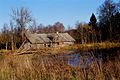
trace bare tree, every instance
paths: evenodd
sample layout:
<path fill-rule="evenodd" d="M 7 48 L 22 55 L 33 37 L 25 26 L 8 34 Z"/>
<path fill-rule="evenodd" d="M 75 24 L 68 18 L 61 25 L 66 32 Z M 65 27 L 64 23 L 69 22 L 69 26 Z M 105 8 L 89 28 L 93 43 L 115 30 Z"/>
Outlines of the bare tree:
<path fill-rule="evenodd" d="M 77 26 L 77 30 L 78 36 L 77 34 L 78 40 L 78 42 L 81 42 L 79 40 L 81 40 L 82 45 L 84 43 L 83 36 L 83 27 L 82 23 L 78 23 L 76 24 Z"/>
<path fill-rule="evenodd" d="M 111 19 L 112 15 L 115 15 L 118 11 L 119 13 L 120 8 L 120 4 L 118 3 L 116 3 L 112 0 L 105 0 L 104 3 L 99 6 L 98 11 L 97 10 L 99 20 L 99 24 L 102 30 L 102 40 L 103 38 L 106 39 L 110 39 L 111 42 L 112 38 L 112 31 L 113 33 L 112 28 L 111 22 L 112 24 Z M 104 35 L 105 34 L 107 35 Z"/>
<path fill-rule="evenodd" d="M 33 20 L 33 25 L 32 23 L 33 29 L 33 33 L 36 33 L 37 31 L 37 25 L 36 20 Z"/>
<path fill-rule="evenodd" d="M 32 34 L 37 32 L 37 25 L 35 20 L 34 19 L 32 25 L 30 25 L 28 31 L 29 29 L 29 33 L 33 33 Z"/>
<path fill-rule="evenodd" d="M 42 24 L 39 24 L 39 26 L 37 26 L 37 33 L 45 33 L 44 29 L 42 28 L 46 27 Z"/>
<path fill-rule="evenodd" d="M 13 30 L 13 24 L 14 23 L 10 22 L 11 30 L 11 42 L 12 50 L 14 50 L 14 42 L 13 39 L 14 41 L 13 33 L 14 35 Z"/>
<path fill-rule="evenodd" d="M 67 30 L 71 30 L 72 28 L 69 24 L 67 27 Z"/>
<path fill-rule="evenodd" d="M 9 35 L 8 24 L 4 24 L 3 27 L 2 31 L 4 42 L 5 40 L 6 50 L 7 52 L 8 47 L 9 37 L 8 33 Z"/>
<path fill-rule="evenodd" d="M 24 32 L 25 28 L 27 25 L 28 24 L 32 21 L 31 12 L 30 13 L 29 9 L 22 7 L 21 8 L 13 9 L 12 10 L 12 14 L 11 15 L 12 19 L 16 22 L 17 26 L 20 26 L 21 30 L 22 42 L 24 39 Z"/>

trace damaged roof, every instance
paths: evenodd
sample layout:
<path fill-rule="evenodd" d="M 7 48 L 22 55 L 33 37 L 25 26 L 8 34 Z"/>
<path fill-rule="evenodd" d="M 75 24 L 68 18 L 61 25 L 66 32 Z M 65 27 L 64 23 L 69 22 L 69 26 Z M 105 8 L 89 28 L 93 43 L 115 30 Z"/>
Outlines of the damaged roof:
<path fill-rule="evenodd" d="M 76 40 L 74 39 L 67 33 L 56 33 L 42 34 L 38 34 L 34 33 L 36 34 L 27 34 L 26 36 L 29 41 L 33 44 L 40 44 L 44 43 L 57 42 L 72 42 Z M 50 39 L 50 37 L 51 37 L 51 38 Z"/>

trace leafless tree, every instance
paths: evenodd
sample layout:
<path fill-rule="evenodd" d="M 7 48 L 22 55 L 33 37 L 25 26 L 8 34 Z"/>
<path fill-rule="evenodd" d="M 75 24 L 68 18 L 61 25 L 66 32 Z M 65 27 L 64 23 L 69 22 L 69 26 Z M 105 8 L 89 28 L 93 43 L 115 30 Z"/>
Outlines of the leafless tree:
<path fill-rule="evenodd" d="M 10 39 L 9 40 L 9 36 L 8 33 L 9 35 L 8 24 L 4 24 L 3 27 L 2 31 L 4 42 L 5 40 L 6 47 L 6 51 L 8 48 L 8 43 Z"/>
<path fill-rule="evenodd" d="M 37 25 L 35 20 L 34 19 L 32 25 L 29 26 L 29 33 L 33 33 L 31 34 L 36 33 L 37 33 Z"/>
<path fill-rule="evenodd" d="M 14 42 L 13 39 L 14 41 L 13 33 L 14 35 L 13 30 L 13 24 L 14 23 L 10 22 L 11 30 L 11 42 L 12 50 L 14 50 Z"/>
<path fill-rule="evenodd" d="M 21 29 L 22 42 L 24 39 L 24 32 L 25 28 L 32 20 L 31 13 L 28 8 L 20 7 L 22 8 L 12 9 L 12 13 L 11 16 L 13 20 L 13 22 L 14 20 L 18 27 L 19 26 Z"/>
<path fill-rule="evenodd" d="M 39 24 L 39 26 L 37 26 L 37 33 L 45 33 L 44 28 L 43 30 L 44 26 L 43 24 Z"/>

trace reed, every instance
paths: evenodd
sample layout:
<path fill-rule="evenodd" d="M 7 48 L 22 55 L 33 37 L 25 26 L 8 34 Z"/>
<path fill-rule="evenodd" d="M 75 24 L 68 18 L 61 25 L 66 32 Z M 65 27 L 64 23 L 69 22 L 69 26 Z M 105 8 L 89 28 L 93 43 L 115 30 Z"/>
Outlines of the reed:
<path fill-rule="evenodd" d="M 80 59 L 81 63 L 79 63 L 79 66 L 71 66 L 67 64 L 70 59 L 70 57 L 67 57 L 66 61 L 65 59 L 65 55 L 64 53 L 58 54 L 46 55 L 42 55 L 41 56 L 42 52 L 38 52 L 38 53 L 29 54 L 17 55 L 8 55 L 0 54 L 0 80 L 120 80 L 120 59 L 116 58 L 114 59 L 116 60 L 112 61 L 108 58 L 106 63 L 102 63 L 104 62 L 102 60 L 94 59 L 94 61 L 88 66 L 82 67 L 81 64 L 84 64 L 85 60 L 81 58 Z M 95 57 L 93 52 L 93 54 L 91 54 L 91 57 Z M 86 60 L 86 64 L 88 61 L 90 60 Z"/>

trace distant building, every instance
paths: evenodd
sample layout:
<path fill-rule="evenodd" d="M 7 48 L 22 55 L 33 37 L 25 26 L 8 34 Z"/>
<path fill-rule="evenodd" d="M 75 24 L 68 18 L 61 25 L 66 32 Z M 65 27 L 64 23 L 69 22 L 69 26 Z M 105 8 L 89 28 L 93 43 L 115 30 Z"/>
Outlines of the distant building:
<path fill-rule="evenodd" d="M 23 43 L 20 48 L 25 49 L 38 49 L 42 47 L 61 47 L 71 45 L 73 45 L 75 41 L 75 39 L 74 39 L 67 33 L 56 33 L 42 34 L 38 34 L 34 33 L 36 34 L 27 34 L 25 35 L 26 39 Z"/>

